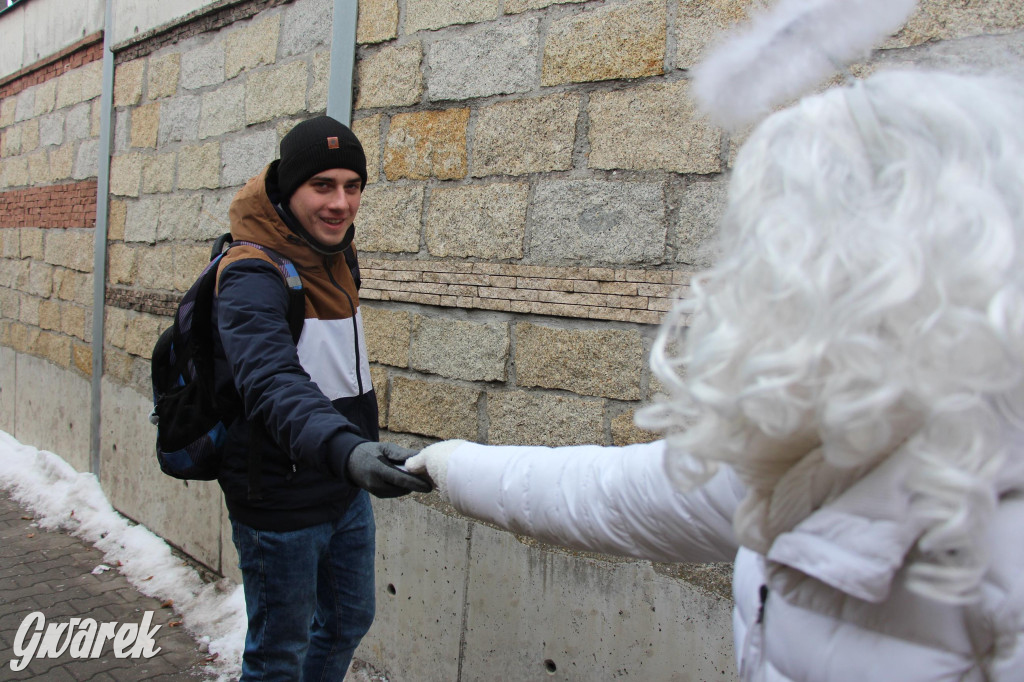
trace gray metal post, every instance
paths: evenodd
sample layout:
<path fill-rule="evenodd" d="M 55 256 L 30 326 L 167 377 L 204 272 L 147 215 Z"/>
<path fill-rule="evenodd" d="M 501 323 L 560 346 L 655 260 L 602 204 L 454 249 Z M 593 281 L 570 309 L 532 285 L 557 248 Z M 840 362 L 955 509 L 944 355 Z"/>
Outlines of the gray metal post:
<path fill-rule="evenodd" d="M 113 0 L 106 0 L 103 41 L 104 45 L 102 64 L 101 121 L 98 158 L 97 207 L 94 237 L 92 342 L 90 448 L 90 470 L 96 477 L 100 478 L 101 408 L 101 382 L 103 370 L 103 363 L 105 296 L 105 270 L 109 211 L 110 152 L 112 135 L 113 106 L 114 57 L 111 47 L 113 43 Z"/>
<path fill-rule="evenodd" d="M 352 99 L 358 10 L 358 0 L 334 0 L 331 52 L 327 107 L 327 114 L 346 125 L 351 123 L 353 103 Z"/>

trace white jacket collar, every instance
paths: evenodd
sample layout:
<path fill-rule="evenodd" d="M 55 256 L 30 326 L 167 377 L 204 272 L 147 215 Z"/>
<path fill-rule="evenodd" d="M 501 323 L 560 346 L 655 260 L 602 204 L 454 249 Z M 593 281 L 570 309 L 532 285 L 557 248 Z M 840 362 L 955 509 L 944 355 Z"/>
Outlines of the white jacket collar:
<path fill-rule="evenodd" d="M 766 555 L 766 569 L 773 582 L 781 580 L 783 587 L 804 577 L 786 569 L 792 569 L 854 597 L 873 603 L 882 602 L 888 597 L 895 577 L 904 564 L 906 557 L 926 528 L 926 523 L 910 513 L 910 494 L 906 484 L 909 473 L 917 466 L 907 448 L 901 448 L 832 501 L 803 520 L 791 531 L 779 534 Z M 1024 434 L 1017 433 L 998 477 L 998 493 L 1024 489 Z"/>
<path fill-rule="evenodd" d="M 901 448 L 831 502 L 802 521 L 791 531 L 778 535 L 767 554 L 768 570 L 773 577 L 785 579 L 773 564 L 791 568 L 852 596 L 871 602 L 881 602 L 888 596 L 893 578 L 924 529 L 924 523 L 914 521 L 910 513 L 910 496 L 904 483 L 914 464 L 905 448 Z"/>

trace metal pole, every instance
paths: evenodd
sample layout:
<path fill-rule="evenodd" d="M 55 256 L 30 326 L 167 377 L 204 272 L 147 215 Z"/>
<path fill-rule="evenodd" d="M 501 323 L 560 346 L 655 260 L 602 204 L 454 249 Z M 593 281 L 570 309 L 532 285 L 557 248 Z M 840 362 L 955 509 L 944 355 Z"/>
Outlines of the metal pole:
<path fill-rule="evenodd" d="M 113 0 L 106 0 L 103 40 L 104 44 L 102 66 L 101 121 L 98 156 L 97 207 L 94 237 L 92 343 L 90 449 L 90 470 L 98 479 L 100 475 L 101 410 L 101 384 L 103 369 L 104 326 L 107 236 L 108 230 L 111 132 L 113 117 L 114 56 L 111 47 L 113 43 Z"/>
<path fill-rule="evenodd" d="M 327 107 L 327 114 L 346 125 L 350 125 L 353 105 L 352 98 L 356 40 L 356 29 L 358 14 L 358 0 L 334 0 L 332 37 Z"/>

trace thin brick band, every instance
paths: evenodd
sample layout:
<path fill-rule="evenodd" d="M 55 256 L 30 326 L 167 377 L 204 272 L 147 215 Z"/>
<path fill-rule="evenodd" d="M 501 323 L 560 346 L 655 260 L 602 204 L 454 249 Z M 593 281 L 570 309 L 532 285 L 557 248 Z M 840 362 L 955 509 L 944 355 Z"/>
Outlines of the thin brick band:
<path fill-rule="evenodd" d="M 360 297 L 365 300 L 395 301 L 440 306 L 655 324 L 660 323 L 664 312 L 669 310 L 676 294 L 684 291 L 692 273 L 681 271 L 624 269 L 595 267 L 562 267 L 440 261 L 398 260 L 367 258 L 361 263 L 362 287 Z"/>
<path fill-rule="evenodd" d="M 361 264 L 362 287 L 359 293 L 361 300 L 406 302 L 436 306 L 651 324 L 659 324 L 677 295 L 685 295 L 691 274 L 685 271 L 539 266 L 441 261 L 399 260 L 364 258 Z M 116 307 L 171 316 L 181 294 L 140 291 L 120 286 L 107 286 L 107 303 Z"/>

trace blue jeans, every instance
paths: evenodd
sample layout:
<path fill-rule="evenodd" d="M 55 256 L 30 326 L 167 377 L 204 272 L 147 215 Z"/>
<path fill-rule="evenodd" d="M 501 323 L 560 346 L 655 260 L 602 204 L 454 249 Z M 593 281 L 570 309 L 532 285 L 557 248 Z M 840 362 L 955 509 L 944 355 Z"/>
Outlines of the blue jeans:
<path fill-rule="evenodd" d="M 342 680 L 356 647 L 371 625 L 375 612 L 374 575 L 375 527 L 368 494 L 361 490 L 343 517 L 336 521 L 294 531 L 282 532 L 259 531 L 232 520 L 232 537 L 240 558 L 248 622 L 241 680 L 321 682 Z"/>

